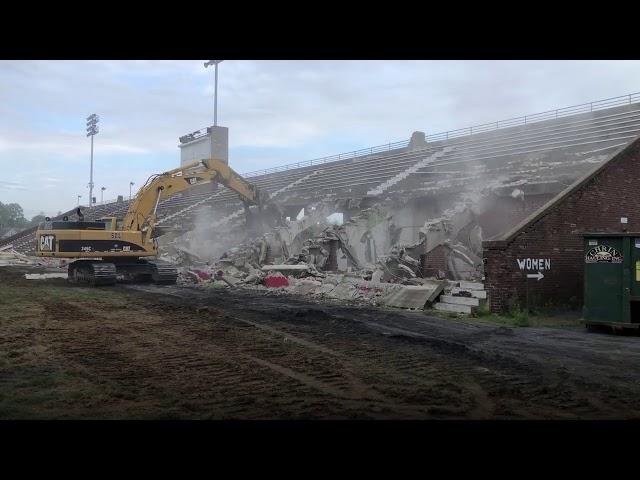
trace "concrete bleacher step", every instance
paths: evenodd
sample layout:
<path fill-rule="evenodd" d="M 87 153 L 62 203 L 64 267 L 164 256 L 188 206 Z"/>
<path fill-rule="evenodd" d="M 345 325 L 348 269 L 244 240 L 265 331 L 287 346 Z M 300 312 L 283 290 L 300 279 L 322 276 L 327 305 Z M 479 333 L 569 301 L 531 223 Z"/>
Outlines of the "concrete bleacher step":
<path fill-rule="evenodd" d="M 321 169 L 313 171 L 309 174 L 302 177 L 290 183 L 270 194 L 270 199 L 273 199 L 277 196 L 314 177 L 318 175 L 323 172 Z"/>
<path fill-rule="evenodd" d="M 465 290 L 484 290 L 484 284 L 480 282 L 460 281 L 458 285 L 460 289 Z"/>
<path fill-rule="evenodd" d="M 480 306 L 481 303 L 481 299 L 472 297 L 463 296 L 447 295 L 445 294 L 440 296 L 440 303 L 444 303 L 460 305 L 464 305 L 474 307 Z"/>
<path fill-rule="evenodd" d="M 484 284 L 480 282 L 460 281 L 449 285 L 433 306 L 437 310 L 453 312 L 459 313 L 470 314 L 486 303 L 486 292 L 484 289 Z"/>
<path fill-rule="evenodd" d="M 269 199 L 273 199 L 277 196 L 293 188 L 300 183 L 312 177 L 317 175 L 323 171 L 321 170 L 315 170 L 307 175 L 296 180 L 274 192 L 269 195 Z M 243 214 L 244 214 L 244 208 L 242 208 L 237 210 L 217 221 L 212 223 L 213 227 L 221 225 L 227 223 L 232 220 L 237 218 Z"/>
<path fill-rule="evenodd" d="M 403 180 L 424 166 L 440 158 L 451 151 L 453 147 L 448 146 L 443 149 L 437 151 L 426 157 L 392 177 L 373 189 L 372 189 L 366 194 L 374 196 L 382 194 L 387 189 Z"/>
<path fill-rule="evenodd" d="M 157 226 L 173 218 L 183 214 L 190 210 L 211 200 L 218 196 L 222 192 L 217 192 L 213 194 L 180 210 L 177 211 L 161 219 L 157 223 Z"/>
<path fill-rule="evenodd" d="M 451 294 L 455 295 L 460 293 L 463 292 L 468 292 L 470 293 L 472 297 L 480 299 L 486 299 L 487 298 L 487 294 L 485 290 L 470 290 L 458 287 L 455 287 L 451 289 Z"/>

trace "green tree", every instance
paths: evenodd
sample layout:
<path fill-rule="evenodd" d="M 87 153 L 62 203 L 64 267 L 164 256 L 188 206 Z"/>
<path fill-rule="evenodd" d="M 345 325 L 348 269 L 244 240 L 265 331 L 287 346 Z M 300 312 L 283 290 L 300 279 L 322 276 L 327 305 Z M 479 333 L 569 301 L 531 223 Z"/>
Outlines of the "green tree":
<path fill-rule="evenodd" d="M 45 213 L 41 211 L 40 213 L 32 218 L 30 222 L 31 226 L 35 226 L 44 221 L 46 217 Z"/>
<path fill-rule="evenodd" d="M 0 228 L 13 227 L 22 227 L 27 226 L 28 222 L 24 216 L 23 208 L 17 203 L 4 204 L 0 201 Z"/>

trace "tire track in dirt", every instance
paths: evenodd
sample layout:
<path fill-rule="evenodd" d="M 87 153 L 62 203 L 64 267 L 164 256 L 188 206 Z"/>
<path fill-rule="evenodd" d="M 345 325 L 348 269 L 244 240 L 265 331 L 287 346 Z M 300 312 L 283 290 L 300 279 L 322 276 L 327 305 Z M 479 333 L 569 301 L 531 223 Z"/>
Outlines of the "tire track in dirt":
<path fill-rule="evenodd" d="M 42 298 L 35 300 L 34 311 L 46 306 L 46 322 L 21 311 L 10 325 L 3 324 L 0 345 L 6 346 L 16 373 L 13 377 L 0 372 L 3 387 L 16 389 L 21 376 L 37 374 L 37 379 L 62 372 L 55 386 L 58 397 L 47 403 L 46 415 L 77 418 L 529 418 L 592 418 L 613 417 L 624 408 L 630 418 L 638 414 L 637 384 L 632 373 L 614 372 L 615 382 L 598 384 L 547 358 L 552 339 L 576 335 L 545 333 L 526 335 L 505 329 L 432 319 L 424 315 L 331 304 L 316 304 L 304 300 L 233 291 L 218 292 L 174 287 L 115 287 L 105 297 L 90 303 L 74 300 L 64 301 Z M 598 342 L 590 339 L 583 345 L 618 345 L 623 342 Z M 579 358 L 578 341 L 570 359 Z M 589 362 L 601 358 L 595 355 L 584 355 Z"/>
<path fill-rule="evenodd" d="M 612 396 L 602 398 L 597 404 L 591 401 L 598 392 L 595 384 L 584 385 L 581 381 L 563 376 L 562 371 L 546 367 L 540 360 L 532 361 L 526 354 L 528 347 L 524 344 L 522 358 L 502 354 L 494 350 L 483 350 L 468 342 L 468 335 L 460 335 L 460 341 L 430 337 L 421 339 L 428 346 L 446 355 L 445 364 L 442 368 L 450 374 L 454 373 L 455 361 L 463 359 L 466 366 L 456 375 L 460 382 L 467 383 L 468 392 L 472 392 L 478 406 L 475 411 L 477 416 L 495 415 L 499 417 L 513 415 L 524 418 L 597 418 L 601 413 L 610 418 L 629 408 Z M 510 338 L 509 329 L 491 327 L 484 330 L 474 325 L 469 331 Z M 294 324 L 287 318 L 282 324 L 290 326 L 289 330 L 278 323 L 278 319 L 268 319 L 270 325 L 278 324 L 286 332 L 292 330 L 301 335 L 297 317 Z M 411 360 L 403 358 L 396 362 L 397 371 L 412 370 Z M 487 371 L 480 374 L 470 375 L 468 370 L 482 364 Z M 336 351 L 336 347 L 327 340 L 341 334 L 334 332 L 327 336 L 320 339 Z M 313 327 L 317 335 L 304 338 L 316 338 L 323 333 L 317 322 Z M 260 313 L 263 299 L 259 299 L 252 310 Z M 352 324 L 359 322 L 354 314 L 348 321 Z M 331 309 L 324 306 L 310 306 L 325 311 Z M 267 311 L 271 304 L 268 300 L 263 307 Z M 398 338 L 407 332 L 397 330 Z M 383 313 L 380 317 L 388 317 L 390 313 Z M 341 317 L 332 313 L 332 319 Z M 260 321 L 268 320 L 264 314 Z M 356 354 L 351 343 L 351 353 Z M 349 310 L 337 307 L 337 311 Z M 335 322 L 324 322 L 335 326 Z M 354 313 L 358 314 L 358 309 L 353 309 Z M 394 355 L 398 353 L 394 346 Z M 639 414 L 637 410 L 631 416 Z"/>

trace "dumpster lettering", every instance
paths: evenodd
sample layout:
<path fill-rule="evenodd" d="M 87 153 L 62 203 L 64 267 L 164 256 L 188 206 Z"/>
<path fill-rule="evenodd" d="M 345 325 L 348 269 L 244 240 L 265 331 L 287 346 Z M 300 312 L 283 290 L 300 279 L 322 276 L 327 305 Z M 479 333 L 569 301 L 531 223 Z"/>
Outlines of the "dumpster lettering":
<path fill-rule="evenodd" d="M 600 245 L 590 249 L 585 256 L 585 263 L 622 263 L 623 258 L 619 251 L 614 248 L 607 245 Z"/>

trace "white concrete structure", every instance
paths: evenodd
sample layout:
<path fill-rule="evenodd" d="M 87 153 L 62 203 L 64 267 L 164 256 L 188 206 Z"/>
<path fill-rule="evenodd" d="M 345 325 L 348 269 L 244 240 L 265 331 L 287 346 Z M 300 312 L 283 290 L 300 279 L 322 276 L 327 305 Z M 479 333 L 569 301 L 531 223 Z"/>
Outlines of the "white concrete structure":
<path fill-rule="evenodd" d="M 219 126 L 211 126 L 184 136 L 180 138 L 180 164 L 181 166 L 196 160 L 211 158 L 218 159 L 228 163 L 228 128 Z"/>

